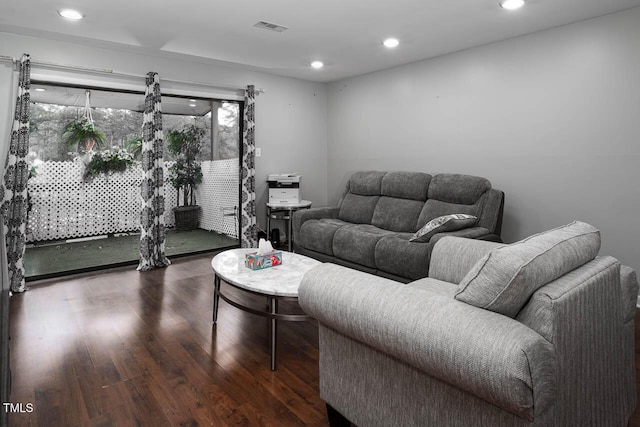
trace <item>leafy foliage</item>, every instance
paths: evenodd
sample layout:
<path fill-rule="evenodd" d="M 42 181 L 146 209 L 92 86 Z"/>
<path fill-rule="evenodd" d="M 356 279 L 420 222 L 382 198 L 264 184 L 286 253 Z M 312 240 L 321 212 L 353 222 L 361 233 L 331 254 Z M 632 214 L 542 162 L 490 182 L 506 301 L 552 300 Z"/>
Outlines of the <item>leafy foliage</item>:
<path fill-rule="evenodd" d="M 63 144 L 70 148 L 75 147 L 78 152 L 87 151 L 91 150 L 94 146 L 101 147 L 104 145 L 106 138 L 104 132 L 94 128 L 93 124 L 85 117 L 81 117 L 68 123 L 63 130 L 62 139 Z"/>
<path fill-rule="evenodd" d="M 202 170 L 199 162 L 197 158 L 201 150 L 206 129 L 195 124 L 185 124 L 181 130 L 171 130 L 167 133 L 166 138 L 169 142 L 168 147 L 170 153 L 176 157 L 176 162 L 170 169 L 171 175 L 169 179 L 171 183 L 178 191 L 178 199 L 181 189 L 183 193 L 183 206 L 192 206 L 196 204 L 195 195 L 195 189 L 202 181 Z"/>
<path fill-rule="evenodd" d="M 139 160 L 141 160 L 140 159 L 142 155 L 143 137 L 139 137 L 129 141 L 126 146 L 126 149 L 130 152 L 134 159 Z"/>
<path fill-rule="evenodd" d="M 81 118 L 85 108 L 35 102 L 31 105 L 30 138 L 30 150 L 36 154 L 38 159 L 45 161 L 51 160 L 58 161 L 71 160 L 78 156 L 77 147 L 68 148 L 62 141 L 62 135 L 66 124 Z M 186 116 L 163 113 L 163 125 L 166 134 L 166 129 L 180 129 L 186 124 L 194 123 L 207 130 L 198 160 L 220 160 L 239 157 L 239 139 L 240 115 L 239 104 L 235 102 L 222 102 L 218 114 L 217 129 L 211 130 L 212 120 L 210 114 L 203 116 Z M 113 149 L 124 148 L 137 156 L 137 149 L 129 143 L 138 139 L 141 133 L 143 114 L 136 111 L 111 108 L 94 107 L 92 111 L 95 128 L 102 130 L 105 136 L 105 143 L 100 149 L 106 148 Z M 168 141 L 165 145 L 164 161 L 176 160 L 168 150 Z M 216 153 L 212 152 L 214 143 L 210 143 L 212 132 L 216 138 Z"/>
<path fill-rule="evenodd" d="M 91 159 L 84 169 L 83 180 L 90 180 L 101 174 L 110 174 L 116 172 L 124 172 L 129 166 L 133 164 L 133 156 L 125 150 L 120 149 L 112 151 L 108 149 L 98 153 L 93 153 Z"/>

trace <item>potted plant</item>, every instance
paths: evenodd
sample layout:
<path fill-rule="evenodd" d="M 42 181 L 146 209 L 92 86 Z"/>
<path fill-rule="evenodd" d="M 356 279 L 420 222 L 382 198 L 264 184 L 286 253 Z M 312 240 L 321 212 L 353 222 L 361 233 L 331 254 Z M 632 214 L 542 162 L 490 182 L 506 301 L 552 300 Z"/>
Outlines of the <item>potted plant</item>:
<path fill-rule="evenodd" d="M 63 128 L 62 139 L 64 144 L 69 147 L 75 147 L 78 152 L 86 152 L 91 150 L 95 147 L 101 147 L 104 143 L 106 139 L 105 134 L 101 131 L 95 128 L 90 119 L 86 117 L 82 117 L 69 123 Z"/>
<path fill-rule="evenodd" d="M 91 156 L 90 160 L 86 166 L 83 175 L 83 179 L 86 181 L 90 181 L 95 177 L 101 174 L 110 174 L 118 172 L 123 172 L 134 163 L 133 155 L 123 149 L 117 149 L 115 150 L 106 150 L 96 153 L 91 153 Z"/>
<path fill-rule="evenodd" d="M 177 205 L 174 209 L 175 222 L 177 230 L 191 230 L 198 227 L 201 209 L 196 203 L 195 189 L 202 181 L 203 176 L 201 167 L 197 157 L 201 150 L 206 129 L 194 124 L 187 124 L 180 130 L 172 130 L 167 133 L 168 149 L 170 153 L 176 157 L 176 163 L 170 167 L 170 175 L 169 180 L 177 191 Z M 182 205 L 179 201 L 182 193 Z"/>

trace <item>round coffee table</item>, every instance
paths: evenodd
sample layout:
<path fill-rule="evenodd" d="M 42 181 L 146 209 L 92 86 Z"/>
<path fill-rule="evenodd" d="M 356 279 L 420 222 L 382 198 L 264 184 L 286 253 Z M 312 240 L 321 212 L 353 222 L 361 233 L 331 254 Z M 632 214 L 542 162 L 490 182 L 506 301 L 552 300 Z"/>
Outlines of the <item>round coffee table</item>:
<path fill-rule="evenodd" d="M 299 254 L 282 251 L 283 261 L 281 265 L 260 270 L 251 270 L 245 266 L 245 255 L 250 252 L 256 252 L 257 248 L 252 249 L 234 249 L 225 251 L 218 254 L 212 259 L 211 264 L 214 274 L 213 323 L 216 324 L 220 298 L 237 308 L 250 313 L 270 318 L 270 336 L 271 370 L 276 370 L 277 320 L 296 321 L 304 321 L 310 318 L 307 314 L 288 314 L 278 313 L 278 300 L 297 301 L 299 285 L 305 273 L 322 262 Z M 221 281 L 235 288 L 252 294 L 256 294 L 267 298 L 269 307 L 268 311 L 261 310 L 246 306 L 225 296 L 221 291 Z"/>

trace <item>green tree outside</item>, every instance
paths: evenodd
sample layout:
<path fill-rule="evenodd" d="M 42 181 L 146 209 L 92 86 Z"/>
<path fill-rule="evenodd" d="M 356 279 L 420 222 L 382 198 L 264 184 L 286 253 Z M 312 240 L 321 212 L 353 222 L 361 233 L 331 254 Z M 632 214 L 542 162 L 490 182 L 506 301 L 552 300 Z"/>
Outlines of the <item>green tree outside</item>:
<path fill-rule="evenodd" d="M 84 116 L 84 107 L 74 107 L 51 104 L 33 103 L 31 110 L 30 133 L 30 151 L 36 154 L 35 158 L 42 160 L 65 161 L 71 160 L 78 155 L 62 143 L 62 134 L 67 123 Z M 136 111 L 108 108 L 92 108 L 94 127 L 104 132 L 106 139 L 104 149 L 128 149 L 131 153 L 136 147 L 129 143 L 142 136 L 142 128 L 143 114 Z M 223 102 L 218 115 L 218 134 L 220 149 L 220 160 L 239 157 L 239 104 L 232 102 Z M 211 141 L 211 112 L 204 116 L 194 116 L 163 114 L 163 128 L 165 132 L 182 127 L 187 124 L 195 124 L 206 129 L 205 140 Z M 211 160 L 211 144 L 205 144 L 198 160 Z M 165 160 L 175 160 L 174 156 L 169 153 L 165 144 Z"/>

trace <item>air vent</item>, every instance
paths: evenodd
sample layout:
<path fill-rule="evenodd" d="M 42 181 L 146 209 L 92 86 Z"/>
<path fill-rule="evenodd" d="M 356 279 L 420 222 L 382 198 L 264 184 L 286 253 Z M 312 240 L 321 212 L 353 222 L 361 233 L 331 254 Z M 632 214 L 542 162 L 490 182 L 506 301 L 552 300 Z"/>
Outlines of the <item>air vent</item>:
<path fill-rule="evenodd" d="M 259 21 L 253 26 L 256 27 L 261 28 L 277 32 L 283 32 L 287 30 L 288 28 L 283 26 L 271 23 L 264 21 Z"/>

